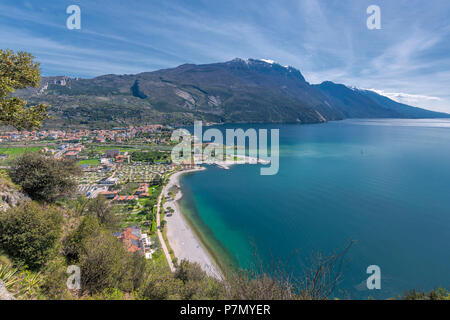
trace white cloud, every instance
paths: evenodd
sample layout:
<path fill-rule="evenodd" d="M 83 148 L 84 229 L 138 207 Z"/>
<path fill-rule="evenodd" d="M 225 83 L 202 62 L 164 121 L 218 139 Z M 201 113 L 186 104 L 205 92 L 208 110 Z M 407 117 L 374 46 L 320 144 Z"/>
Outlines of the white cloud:
<path fill-rule="evenodd" d="M 442 99 L 438 97 L 428 96 L 424 95 L 420 95 L 404 93 L 398 92 L 400 93 L 391 92 L 393 93 L 382 91 L 384 90 L 371 89 L 367 89 L 373 91 L 381 95 L 383 95 L 392 99 L 398 102 L 410 101 L 431 100 L 441 101 Z"/>
<path fill-rule="evenodd" d="M 445 101 L 439 97 L 416 94 L 412 94 L 399 92 L 387 92 L 383 90 L 378 90 L 373 88 L 371 89 L 366 89 L 375 92 L 379 94 L 387 97 L 397 102 L 413 106 L 415 106 L 435 111 L 450 113 L 450 108 L 449 107 L 441 104 Z"/>

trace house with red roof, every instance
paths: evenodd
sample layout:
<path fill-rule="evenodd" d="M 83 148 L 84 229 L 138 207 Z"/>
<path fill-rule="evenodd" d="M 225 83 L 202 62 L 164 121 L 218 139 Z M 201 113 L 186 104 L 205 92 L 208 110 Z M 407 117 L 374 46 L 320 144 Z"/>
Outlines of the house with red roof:
<path fill-rule="evenodd" d="M 115 234 L 114 234 L 126 247 L 129 253 L 130 252 L 143 252 L 140 241 L 141 236 L 141 232 L 138 226 L 133 226 L 132 227 L 128 227 L 122 230 L 123 231 Z"/>
<path fill-rule="evenodd" d="M 120 232 L 114 233 L 114 234 L 125 246 L 128 252 L 137 252 L 143 255 L 150 260 L 152 252 L 151 247 L 151 242 L 147 234 L 143 234 L 138 226 L 131 226 L 124 229 Z"/>
<path fill-rule="evenodd" d="M 116 190 L 112 191 L 103 191 L 98 194 L 102 196 L 103 196 L 107 199 L 114 199 L 117 195 L 118 197 L 118 191 Z"/>
<path fill-rule="evenodd" d="M 135 200 L 137 201 L 139 198 L 138 196 L 134 195 L 124 196 L 116 195 L 113 199 L 113 201 L 120 202 L 129 202 Z"/>
<path fill-rule="evenodd" d="M 74 151 L 71 151 L 64 154 L 64 156 L 68 158 L 75 159 L 79 158 L 78 157 L 78 152 Z"/>
<path fill-rule="evenodd" d="M 135 195 L 139 196 L 141 198 L 145 197 L 149 197 L 151 195 L 148 192 L 150 185 L 147 183 L 142 183 L 137 190 L 136 189 Z"/>

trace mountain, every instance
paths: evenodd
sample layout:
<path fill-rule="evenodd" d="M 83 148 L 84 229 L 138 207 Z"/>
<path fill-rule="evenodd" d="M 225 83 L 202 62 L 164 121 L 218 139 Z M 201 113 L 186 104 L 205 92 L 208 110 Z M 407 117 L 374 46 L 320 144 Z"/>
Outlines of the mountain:
<path fill-rule="evenodd" d="M 449 114 L 435 112 L 399 103 L 392 100 L 373 91 L 350 88 L 344 85 L 334 83 L 329 81 L 325 81 L 319 85 L 313 85 L 331 100 L 333 105 L 342 112 L 345 118 L 433 118 L 449 118 Z"/>
<path fill-rule="evenodd" d="M 375 101 L 386 108 L 391 110 L 397 112 L 406 118 L 414 118 L 418 119 L 423 118 L 449 118 L 449 114 L 445 113 L 434 112 L 429 110 L 422 109 L 417 107 L 414 107 L 394 101 L 385 96 L 376 93 L 376 92 L 369 90 L 358 90 L 363 94 L 369 97 L 374 101 Z"/>
<path fill-rule="evenodd" d="M 270 60 L 236 59 L 228 62 L 199 65 L 185 64 L 178 67 L 133 75 L 106 75 L 90 79 L 84 79 L 64 77 L 43 77 L 40 88 L 20 90 L 17 95 L 27 99 L 30 104 L 41 102 L 51 105 L 51 114 L 54 118 L 46 122 L 46 127 L 110 127 L 131 124 L 153 123 L 174 124 L 190 124 L 195 118 L 210 122 L 220 122 L 315 123 L 348 118 L 415 118 L 419 117 L 434 118 L 450 116 L 400 104 L 370 91 L 352 89 L 340 84 L 325 82 L 319 85 L 310 85 L 298 69 L 282 66 Z"/>

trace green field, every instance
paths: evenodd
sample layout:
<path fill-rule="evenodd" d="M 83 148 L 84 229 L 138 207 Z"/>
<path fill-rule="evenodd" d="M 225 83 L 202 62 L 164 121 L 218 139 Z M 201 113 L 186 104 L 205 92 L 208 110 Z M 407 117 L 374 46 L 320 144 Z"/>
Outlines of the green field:
<path fill-rule="evenodd" d="M 42 149 L 44 147 L 39 146 L 35 146 L 33 147 L 0 147 L 0 154 L 5 154 L 9 155 L 9 157 L 0 161 L 1 166 L 2 165 L 9 165 L 13 159 L 14 159 L 22 155 L 26 152 L 36 152 Z"/>
<path fill-rule="evenodd" d="M 28 151 L 31 152 L 35 152 L 40 150 L 44 147 L 38 146 L 34 146 L 36 147 L 0 147 L 0 154 L 7 154 L 11 156 L 18 156 Z"/>
<path fill-rule="evenodd" d="M 78 165 L 89 165 L 96 166 L 100 164 L 100 160 L 98 159 L 88 159 L 86 160 L 82 160 L 78 162 Z"/>
<path fill-rule="evenodd" d="M 119 149 L 119 150 L 121 153 L 129 151 L 136 150 L 135 148 L 129 147 L 111 146 L 105 145 L 107 146 L 100 146 L 102 147 L 96 146 L 93 148 L 89 148 L 89 150 L 91 150 L 99 152 L 104 152 L 107 150 L 115 150 Z"/>
<path fill-rule="evenodd" d="M 155 146 L 145 144 L 141 145 L 131 146 L 106 145 L 98 145 L 94 144 L 92 145 L 87 145 L 87 149 L 99 152 L 105 152 L 106 150 L 110 150 L 119 149 L 121 153 L 125 152 L 136 151 L 150 151 L 155 150 L 170 151 L 172 150 L 172 146 L 159 145 Z"/>

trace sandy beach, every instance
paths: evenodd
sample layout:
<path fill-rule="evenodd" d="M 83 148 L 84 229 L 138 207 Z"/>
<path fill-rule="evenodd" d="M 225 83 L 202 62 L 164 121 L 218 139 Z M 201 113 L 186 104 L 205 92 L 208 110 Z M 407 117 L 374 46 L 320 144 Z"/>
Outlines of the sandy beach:
<path fill-rule="evenodd" d="M 164 205 L 165 210 L 169 207 L 173 208 L 174 212 L 165 216 L 165 220 L 167 221 L 167 236 L 170 246 L 173 250 L 175 255 L 179 261 L 185 259 L 190 261 L 199 263 L 202 268 L 206 273 L 219 279 L 222 279 L 222 275 L 219 269 L 203 245 L 191 229 L 185 218 L 181 212 L 180 208 L 177 202 L 182 197 L 182 193 L 180 189 L 179 190 L 174 200 L 167 200 Z M 169 181 L 163 190 L 163 196 L 167 197 L 170 189 L 175 185 L 180 187 L 179 178 L 182 174 L 205 170 L 205 167 L 199 167 L 194 169 L 177 172 L 171 176 Z"/>

